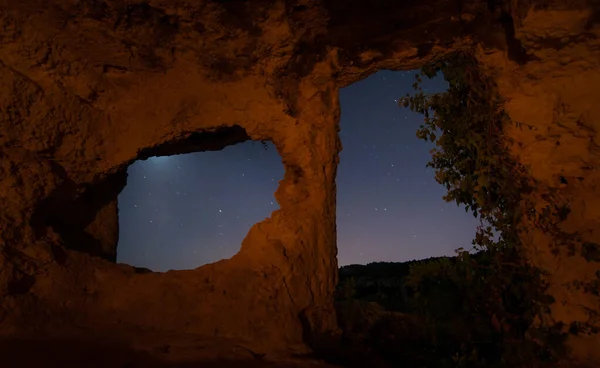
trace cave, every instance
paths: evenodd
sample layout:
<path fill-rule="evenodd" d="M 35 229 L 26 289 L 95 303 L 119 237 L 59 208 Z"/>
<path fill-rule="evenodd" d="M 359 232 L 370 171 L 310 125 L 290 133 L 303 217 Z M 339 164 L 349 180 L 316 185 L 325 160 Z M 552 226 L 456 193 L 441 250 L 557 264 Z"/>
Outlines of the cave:
<path fill-rule="evenodd" d="M 482 70 L 496 82 L 510 118 L 531 128 L 508 130 L 512 152 L 536 180 L 557 191 L 571 208 L 559 227 L 579 239 L 576 248 L 600 243 L 598 126 L 600 117 L 599 6 L 595 1 L 456 1 L 434 0 L 397 2 L 387 1 L 240 1 L 28 1 L 8 0 L 0 8 L 0 200 L 0 349 L 5 363 L 37 366 L 33 352 L 55 351 L 56 366 L 82 358 L 89 367 L 149 362 L 157 366 L 211 360 L 282 361 L 310 355 L 316 338 L 339 333 L 332 299 L 337 281 L 335 210 L 339 136 L 339 90 L 382 69 L 414 70 L 460 49 L 473 49 Z M 274 142 L 286 171 L 274 195 L 281 208 L 251 228 L 235 257 L 191 270 L 157 274 L 114 262 L 117 234 L 116 199 L 125 184 L 125 169 L 137 159 L 215 149 L 247 140 Z M 575 286 L 595 279 L 600 266 L 595 258 L 550 251 L 555 238 L 535 225 L 522 238 L 528 261 L 544 270 L 554 302 L 543 318 L 568 325 L 578 321 L 598 327 L 599 297 Z M 595 331 L 568 337 L 572 360 L 590 366 L 600 365 L 599 336 Z M 529 198 L 543 207 L 547 199 L 535 193 Z M 81 356 L 70 350 L 75 340 L 80 348 Z"/>

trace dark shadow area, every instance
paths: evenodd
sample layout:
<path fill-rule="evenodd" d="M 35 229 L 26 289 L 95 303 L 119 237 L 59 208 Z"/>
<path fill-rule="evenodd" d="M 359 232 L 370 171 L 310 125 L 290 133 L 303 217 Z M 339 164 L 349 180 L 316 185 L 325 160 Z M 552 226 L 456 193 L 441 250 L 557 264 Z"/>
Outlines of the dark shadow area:
<path fill-rule="evenodd" d="M 228 146 L 243 142 L 251 139 L 243 127 L 236 125 L 231 127 L 223 127 L 210 131 L 188 133 L 181 137 L 154 147 L 146 148 L 139 151 L 138 160 L 144 160 L 154 156 L 166 156 L 207 151 L 218 151 Z"/>
<path fill-rule="evenodd" d="M 395 45 L 407 39 L 420 50 L 420 56 L 426 57 L 429 53 L 431 40 L 437 39 L 439 44 L 450 43 L 454 37 L 460 37 L 462 30 L 462 25 L 458 22 L 438 22 L 442 17 L 449 19 L 460 15 L 459 1 L 419 1 L 415 0 L 405 1 L 392 1 L 380 0 L 372 1 L 365 7 L 363 1 L 353 0 L 344 2 L 327 0 L 323 2 L 331 17 L 328 24 L 327 43 L 339 47 L 345 51 L 345 60 L 351 61 L 356 65 L 365 65 L 365 61 L 360 58 L 359 54 L 366 50 L 376 50 L 382 53 L 377 59 L 386 60 L 392 53 Z"/>
<path fill-rule="evenodd" d="M 124 187 L 126 182 L 126 172 L 121 170 L 114 174 L 108 176 L 94 184 L 78 185 L 70 179 L 64 170 L 60 165 L 54 164 L 63 179 L 63 183 L 38 205 L 32 219 L 32 225 L 39 234 L 43 233 L 46 227 L 51 227 L 61 238 L 66 249 L 79 251 L 115 262 L 116 256 L 113 242 L 104 242 L 86 230 L 91 223 L 95 220 L 98 212 L 106 206 L 115 201 L 118 194 Z M 56 263 L 64 264 L 67 256 L 64 250 L 55 245 L 52 250 Z M 116 228 L 105 230 L 114 232 L 112 241 L 116 242 Z"/>
<path fill-rule="evenodd" d="M 176 363 L 164 361 L 146 352 L 136 350 L 124 344 L 108 340 L 72 338 L 74 339 L 0 339 L 0 354 L 3 368 L 231 368 L 235 367 L 260 368 L 267 368 L 302 367 L 301 363 L 286 364 L 264 361 L 259 359 L 242 361 L 232 360 L 205 361 Z M 310 367 L 316 365 L 306 365 Z"/>
<path fill-rule="evenodd" d="M 53 368 L 88 367 L 92 368 L 125 367 L 135 368 L 140 367 L 163 367 L 168 366 L 146 353 L 135 351 L 127 346 L 115 342 L 79 339 L 55 339 L 47 340 L 41 339 L 37 340 L 29 339 L 11 339 L 9 340 L 0 340 L 0 353 L 4 367 L 36 367 Z"/>

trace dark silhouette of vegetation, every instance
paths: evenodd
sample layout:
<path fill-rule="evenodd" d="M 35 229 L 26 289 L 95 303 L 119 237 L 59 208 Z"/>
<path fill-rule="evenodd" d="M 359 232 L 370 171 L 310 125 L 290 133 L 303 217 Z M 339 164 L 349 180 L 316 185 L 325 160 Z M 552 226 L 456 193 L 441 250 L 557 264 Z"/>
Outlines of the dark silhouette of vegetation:
<path fill-rule="evenodd" d="M 546 347 L 527 341 L 527 334 L 532 327 L 532 315 L 528 315 L 529 297 L 518 293 L 520 289 L 518 285 L 503 284 L 504 290 L 501 296 L 490 282 L 502 282 L 490 276 L 494 271 L 496 259 L 486 250 L 465 257 L 461 251 L 456 257 L 439 257 L 402 263 L 377 262 L 366 265 L 354 265 L 341 268 L 336 298 L 339 312 L 346 320 L 341 323 L 343 327 L 363 319 L 371 320 L 361 324 L 368 336 L 356 344 L 365 344 L 392 365 L 401 364 L 418 367 L 504 367 L 512 364 L 520 366 L 526 364 L 516 360 L 522 360 L 533 366 L 554 366 L 559 355 L 564 352 L 562 342 L 565 335 L 558 329 L 542 331 L 541 338 L 545 335 L 556 339 L 553 343 L 557 351 L 548 352 Z M 526 277 L 504 276 L 512 281 L 527 282 Z M 406 323 L 413 325 L 412 329 L 406 329 Z M 361 309 L 347 313 L 348 309 Z M 492 300 L 501 305 L 491 305 Z M 419 335 L 418 341 L 414 340 L 415 334 Z M 362 305 L 351 304 L 358 302 Z"/>

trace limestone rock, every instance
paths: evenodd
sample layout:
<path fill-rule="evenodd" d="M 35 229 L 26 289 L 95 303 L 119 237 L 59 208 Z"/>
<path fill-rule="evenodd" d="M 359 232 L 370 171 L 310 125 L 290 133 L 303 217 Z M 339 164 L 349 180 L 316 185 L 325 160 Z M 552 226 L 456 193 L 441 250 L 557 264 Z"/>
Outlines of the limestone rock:
<path fill-rule="evenodd" d="M 532 175 L 552 186 L 559 175 L 568 180 L 562 194 L 571 199 L 571 216 L 563 225 L 570 231 L 581 231 L 588 242 L 600 244 L 599 162 L 598 131 L 600 122 L 599 9 L 594 1 L 501 1 L 495 10 L 478 1 L 455 2 L 442 0 L 403 1 L 283 0 L 236 1 L 0 0 L 0 338 L 11 341 L 32 339 L 113 339 L 168 361 L 194 360 L 226 353 L 235 356 L 274 356 L 308 352 L 307 337 L 337 330 L 333 299 L 337 275 L 335 220 L 335 174 L 341 145 L 337 134 L 339 115 L 338 89 L 383 68 L 411 70 L 465 45 L 476 43 L 481 48 L 480 60 L 494 73 L 513 119 L 536 126 L 536 132 L 510 132 L 518 142 L 514 153 L 531 168 Z M 193 270 L 152 273 L 113 263 L 117 238 L 116 197 L 126 183 L 125 170 L 134 160 L 154 155 L 217 149 L 249 139 L 274 141 L 287 171 L 275 195 L 280 207 L 271 217 L 252 227 L 235 257 Z M 550 254 L 544 233 L 531 229 L 531 261 L 550 271 L 557 304 L 551 315 L 558 321 L 584 320 L 600 311 L 598 298 L 564 286 L 572 279 L 592 280 L 599 264 Z M 573 342 L 578 359 L 600 364 L 597 335 Z"/>

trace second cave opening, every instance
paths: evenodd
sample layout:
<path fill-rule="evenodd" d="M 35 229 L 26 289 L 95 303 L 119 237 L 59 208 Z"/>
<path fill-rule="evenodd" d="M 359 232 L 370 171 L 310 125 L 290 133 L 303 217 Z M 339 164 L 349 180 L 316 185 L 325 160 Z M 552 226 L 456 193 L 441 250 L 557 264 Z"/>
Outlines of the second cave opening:
<path fill-rule="evenodd" d="M 471 213 L 467 213 L 463 206 L 445 202 L 442 197 L 446 194 L 446 188 L 435 181 L 433 169 L 425 167 L 431 158 L 430 152 L 434 144 L 417 139 L 416 131 L 423 122 L 423 116 L 398 106 L 398 99 L 413 91 L 413 85 L 417 71 L 397 71 L 383 70 L 340 90 L 341 119 L 340 124 L 340 138 L 343 146 L 337 176 L 337 231 L 338 261 L 340 266 L 378 262 L 402 262 L 444 256 L 453 256 L 457 248 L 469 248 L 479 222 Z M 444 91 L 448 86 L 443 77 L 439 76 L 425 82 L 425 88 L 432 93 Z"/>

